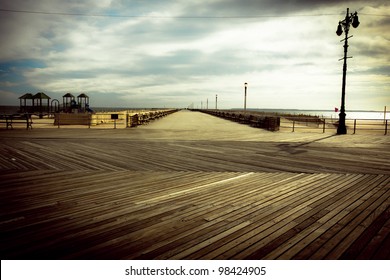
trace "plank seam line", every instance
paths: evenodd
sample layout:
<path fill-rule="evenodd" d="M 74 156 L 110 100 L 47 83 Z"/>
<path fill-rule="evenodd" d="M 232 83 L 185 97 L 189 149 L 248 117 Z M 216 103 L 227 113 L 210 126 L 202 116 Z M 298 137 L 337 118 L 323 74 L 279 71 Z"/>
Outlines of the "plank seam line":
<path fill-rule="evenodd" d="M 186 193 L 194 191 L 200 189 L 220 184 L 239 179 L 245 177 L 249 176 L 255 173 L 256 172 L 251 172 L 249 173 L 248 173 L 236 176 L 232 178 L 226 179 L 211 183 L 206 184 L 188 189 L 183 190 L 168 194 L 153 198 L 134 203 L 136 204 L 140 204 L 149 203 L 155 201 L 157 201 L 163 199 L 167 197 L 172 197 L 177 196 L 183 193 Z"/>
<path fill-rule="evenodd" d="M 221 154 L 223 153 L 222 151 L 218 151 L 214 149 L 213 151 L 213 149 L 209 149 L 198 147 L 194 147 L 186 145 L 180 144 L 167 144 L 171 146 L 182 147 L 187 149 L 191 149 L 203 151 L 217 153 Z"/>

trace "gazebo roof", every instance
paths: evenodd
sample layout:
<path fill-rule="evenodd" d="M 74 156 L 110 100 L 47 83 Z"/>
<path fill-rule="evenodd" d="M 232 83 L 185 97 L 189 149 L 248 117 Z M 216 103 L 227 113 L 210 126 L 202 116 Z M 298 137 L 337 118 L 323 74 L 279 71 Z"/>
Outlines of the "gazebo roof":
<path fill-rule="evenodd" d="M 78 98 L 90 98 L 84 93 L 80 93 L 82 94 L 78 95 Z"/>
<path fill-rule="evenodd" d="M 52 99 L 44 93 L 43 92 L 39 92 L 33 96 L 33 99 Z"/>
<path fill-rule="evenodd" d="M 25 94 L 18 98 L 21 99 L 33 99 L 33 95 L 31 93 L 27 93 Z"/>
<path fill-rule="evenodd" d="M 67 98 L 74 98 L 74 94 L 73 96 L 71 93 L 67 93 L 62 97 Z"/>

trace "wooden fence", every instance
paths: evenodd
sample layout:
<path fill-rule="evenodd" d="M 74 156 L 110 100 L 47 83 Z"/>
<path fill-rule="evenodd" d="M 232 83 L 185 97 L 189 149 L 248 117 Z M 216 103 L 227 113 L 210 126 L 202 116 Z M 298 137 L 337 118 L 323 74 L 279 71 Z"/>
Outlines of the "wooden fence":
<path fill-rule="evenodd" d="M 296 115 L 271 113 L 267 113 L 251 111 L 221 110 L 203 110 L 195 110 L 229 120 L 265 129 L 271 131 L 312 132 L 318 132 L 323 133 L 328 132 L 332 132 L 336 133 L 338 125 L 338 119 L 327 118 L 323 118 L 315 116 L 303 115 Z M 389 127 L 389 121 L 381 119 L 347 119 L 346 123 L 348 134 L 358 134 L 362 133 L 367 134 L 381 134 L 388 135 Z"/>
<path fill-rule="evenodd" d="M 291 130 L 292 132 L 299 131 L 306 131 L 310 130 L 314 131 L 318 131 L 323 133 L 328 132 L 336 132 L 338 125 L 338 120 L 328 118 L 308 117 L 304 118 L 300 117 L 287 117 L 282 119 L 281 128 L 285 130 Z M 348 134 L 370 133 L 381 134 L 387 135 L 389 128 L 389 121 L 381 119 L 346 119 L 346 125 Z"/>

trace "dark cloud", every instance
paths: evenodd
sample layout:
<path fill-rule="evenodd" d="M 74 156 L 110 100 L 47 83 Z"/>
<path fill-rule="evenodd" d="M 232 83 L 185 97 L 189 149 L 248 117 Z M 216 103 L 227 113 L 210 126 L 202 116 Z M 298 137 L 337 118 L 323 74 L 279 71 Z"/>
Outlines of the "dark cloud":
<path fill-rule="evenodd" d="M 376 58 L 381 60 L 384 62 L 390 62 L 389 52 L 390 42 L 386 45 L 367 42 L 358 42 L 359 45 L 355 47 L 357 49 L 356 56 L 360 56 L 359 57 L 363 56 L 371 58 Z"/>
<path fill-rule="evenodd" d="M 372 30 L 380 30 L 384 28 L 382 27 L 386 27 L 390 26 L 390 15 L 387 17 L 380 17 L 363 14 L 359 16 L 359 21 L 368 28 L 369 28 Z M 387 32 L 383 32 L 383 35 L 390 39 L 390 34 Z"/>
<path fill-rule="evenodd" d="M 359 70 L 355 71 L 355 73 L 363 75 L 373 75 L 386 76 L 390 78 L 390 66 L 386 65 L 384 65 L 382 66 L 369 68 L 364 70 Z"/>
<path fill-rule="evenodd" d="M 342 4 L 346 8 L 349 6 L 357 8 L 367 1 L 350 1 L 328 0 L 315 1 L 311 0 L 293 0 L 289 1 L 281 0 L 242 0 L 238 1 L 234 0 L 219 0 L 221 1 L 216 1 L 206 4 L 203 2 L 188 6 L 187 15 L 194 14 L 200 16 L 231 16 L 284 16 L 304 12 L 310 14 L 314 9 L 317 14 L 322 11 L 317 9 L 324 8 L 335 7 L 335 12 L 342 12 L 339 8 Z M 384 1 L 376 1 L 379 3 Z"/>

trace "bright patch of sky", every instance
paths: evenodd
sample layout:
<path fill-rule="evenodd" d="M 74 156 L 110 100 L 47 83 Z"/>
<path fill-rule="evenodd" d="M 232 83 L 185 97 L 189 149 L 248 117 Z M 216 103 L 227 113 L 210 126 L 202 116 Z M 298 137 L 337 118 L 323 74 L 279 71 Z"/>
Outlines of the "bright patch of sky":
<path fill-rule="evenodd" d="M 214 108 L 217 94 L 219 108 L 243 108 L 244 82 L 248 83 L 247 108 L 333 109 L 340 106 L 342 77 L 342 61 L 337 60 L 343 56 L 343 44 L 335 33 L 339 21 L 345 18 L 346 8 L 350 7 L 350 12 L 357 11 L 361 24 L 356 30 L 351 27 L 348 54 L 354 58 L 348 60 L 346 109 L 382 110 L 385 105 L 390 105 L 390 4 L 387 0 L 363 1 L 260 0 L 168 1 L 136 1 L 114 0 L 110 1 L 0 0 L 0 105 L 19 105 L 18 98 L 26 92 L 44 92 L 52 98 L 60 99 L 64 94 L 70 92 L 76 96 L 83 92 L 89 95 L 91 107 L 186 107 L 193 104 L 195 108 L 208 103 L 210 108 Z"/>

